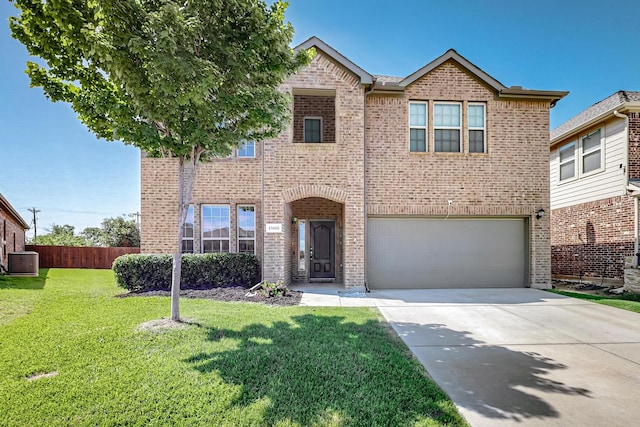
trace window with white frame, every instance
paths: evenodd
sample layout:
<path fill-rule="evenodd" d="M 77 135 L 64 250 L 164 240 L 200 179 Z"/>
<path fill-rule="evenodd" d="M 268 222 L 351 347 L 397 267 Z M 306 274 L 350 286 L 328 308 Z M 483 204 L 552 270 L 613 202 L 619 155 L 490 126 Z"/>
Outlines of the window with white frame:
<path fill-rule="evenodd" d="M 486 139 L 485 106 L 484 104 L 470 103 L 468 106 L 468 119 L 469 141 L 469 153 L 484 153 L 486 149 L 485 146 Z"/>
<path fill-rule="evenodd" d="M 409 138 L 410 152 L 427 152 L 427 102 L 409 102 Z"/>
<path fill-rule="evenodd" d="M 461 107 L 460 103 L 434 103 L 434 152 L 461 152 Z"/>
<path fill-rule="evenodd" d="M 221 252 L 229 252 L 230 218 L 230 208 L 226 205 L 203 205 L 201 217 L 202 243 L 202 253 Z"/>
<path fill-rule="evenodd" d="M 238 206 L 237 209 L 238 233 L 238 253 L 246 253 L 255 254 L 256 227 L 255 214 L 255 206 Z"/>
<path fill-rule="evenodd" d="M 189 205 L 186 218 L 183 229 L 182 248 L 182 253 L 194 253 L 194 205 Z"/>
<path fill-rule="evenodd" d="M 571 179 L 575 177 L 575 142 L 571 142 L 559 148 L 559 181 L 563 181 Z"/>
<path fill-rule="evenodd" d="M 298 271 L 306 271 L 306 255 L 305 257 L 306 249 L 306 224 L 305 220 L 299 220 L 298 223 Z"/>
<path fill-rule="evenodd" d="M 602 152 L 601 129 L 599 129 L 581 138 L 582 149 L 581 156 L 581 161 L 582 173 L 586 174 L 587 173 L 596 171 L 602 169 Z"/>
<path fill-rule="evenodd" d="M 255 156 L 255 142 L 253 141 L 245 141 L 243 144 L 238 147 L 237 152 L 237 157 L 242 158 L 254 158 Z"/>
<path fill-rule="evenodd" d="M 304 143 L 318 143 L 322 142 L 322 117 L 304 117 L 303 124 Z"/>

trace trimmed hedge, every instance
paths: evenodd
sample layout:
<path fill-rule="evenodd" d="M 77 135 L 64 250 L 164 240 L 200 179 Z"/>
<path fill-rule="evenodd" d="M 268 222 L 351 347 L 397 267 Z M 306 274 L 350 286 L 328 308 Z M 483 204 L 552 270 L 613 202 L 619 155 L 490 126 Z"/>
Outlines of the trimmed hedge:
<path fill-rule="evenodd" d="M 215 254 L 183 254 L 182 259 L 181 282 L 181 289 L 205 289 L 229 286 L 237 286 L 250 287 L 260 281 L 260 267 L 258 259 L 252 254 L 223 253 Z M 112 266 L 118 285 L 130 291 L 163 290 L 170 290 L 172 270 L 172 255 L 155 255 L 127 254 L 115 259 Z"/>

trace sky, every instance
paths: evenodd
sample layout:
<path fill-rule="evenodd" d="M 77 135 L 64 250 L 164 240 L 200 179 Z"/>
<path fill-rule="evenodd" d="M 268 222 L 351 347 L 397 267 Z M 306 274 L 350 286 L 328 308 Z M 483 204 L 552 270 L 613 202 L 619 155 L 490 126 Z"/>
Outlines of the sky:
<path fill-rule="evenodd" d="M 570 91 L 550 112 L 550 122 L 553 129 L 590 106 L 619 90 L 640 90 L 640 56 L 637 42 L 640 38 L 640 1 L 634 0 L 438 0 L 291 0 L 286 16 L 295 29 L 294 46 L 315 35 L 371 74 L 407 76 L 452 48 L 506 86 L 522 86 L 529 89 Z M 71 224 L 78 232 L 86 227 L 99 226 L 104 218 L 140 212 L 140 151 L 134 147 L 98 139 L 81 124 L 69 105 L 50 102 L 39 88 L 29 88 L 29 79 L 24 73 L 28 55 L 25 48 L 10 36 L 7 19 L 18 11 L 7 1 L 0 1 L 0 182 L 0 191 L 29 224 L 34 217 L 28 209 L 36 207 L 38 234 L 44 233 L 53 224 Z"/>

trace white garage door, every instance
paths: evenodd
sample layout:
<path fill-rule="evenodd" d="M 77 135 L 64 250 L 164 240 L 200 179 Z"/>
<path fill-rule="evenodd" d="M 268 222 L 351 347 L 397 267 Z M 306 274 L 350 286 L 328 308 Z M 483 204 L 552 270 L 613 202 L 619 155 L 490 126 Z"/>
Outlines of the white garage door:
<path fill-rule="evenodd" d="M 371 289 L 453 288 L 525 287 L 528 282 L 528 222 L 522 218 L 476 219 L 369 218 L 367 257 L 367 281 Z"/>

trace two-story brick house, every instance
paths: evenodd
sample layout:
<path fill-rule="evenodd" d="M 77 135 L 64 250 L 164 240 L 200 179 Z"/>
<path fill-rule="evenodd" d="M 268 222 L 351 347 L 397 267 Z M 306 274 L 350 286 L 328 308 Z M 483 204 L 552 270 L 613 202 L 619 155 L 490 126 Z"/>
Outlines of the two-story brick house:
<path fill-rule="evenodd" d="M 640 194 L 640 92 L 618 91 L 588 108 L 552 131 L 550 149 L 552 268 L 552 275 L 573 277 L 586 276 L 622 279 L 624 274 L 624 257 L 638 253 L 638 198 Z"/>
<path fill-rule="evenodd" d="M 506 87 L 451 49 L 408 77 L 373 76 L 315 37 L 301 44 L 297 49 L 315 48 L 317 53 L 312 63 L 288 79 L 281 88 L 292 95 L 293 120 L 277 139 L 245 144 L 230 157 L 205 164 L 198 170 L 183 247 L 185 251 L 206 252 L 215 251 L 254 252 L 262 261 L 265 280 L 301 281 L 334 281 L 352 289 L 367 286 L 374 288 L 511 287 L 550 287 L 550 243 L 548 215 L 537 219 L 538 213 L 549 209 L 549 173 L 548 160 L 549 110 L 566 92 L 529 90 L 518 87 Z M 168 253 L 176 246 L 172 238 L 177 220 L 177 164 L 171 159 L 142 158 L 142 253 Z"/>
<path fill-rule="evenodd" d="M 25 221 L 2 194 L 0 194 L 0 265 L 6 270 L 8 267 L 8 254 L 12 252 L 20 252 L 25 250 L 25 231 L 30 228 Z"/>

